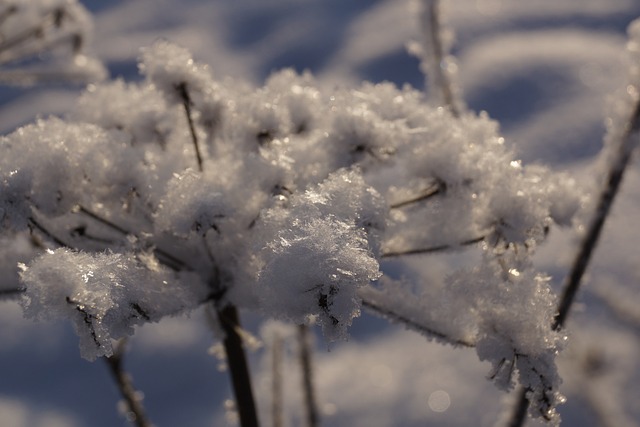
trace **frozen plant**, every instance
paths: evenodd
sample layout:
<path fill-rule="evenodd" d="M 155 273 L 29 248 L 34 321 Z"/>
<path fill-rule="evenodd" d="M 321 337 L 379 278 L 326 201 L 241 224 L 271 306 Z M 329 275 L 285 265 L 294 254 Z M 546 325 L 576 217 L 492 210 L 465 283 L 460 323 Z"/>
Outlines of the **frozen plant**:
<path fill-rule="evenodd" d="M 117 80 L 88 86 L 72 111 L 62 118 L 48 117 L 23 127 L 0 139 L 0 224 L 6 244 L 21 248 L 19 255 L 3 253 L 3 278 L 0 295 L 19 298 L 26 316 L 39 319 L 57 316 L 71 319 L 80 338 L 81 355 L 88 359 L 119 356 L 111 341 L 131 336 L 135 326 L 207 305 L 214 311 L 234 385 L 241 425 L 258 425 L 239 329 L 238 307 L 300 325 L 318 322 L 327 342 L 347 338 L 350 324 L 363 307 L 406 324 L 430 337 L 452 345 L 474 346 L 480 359 L 492 362 L 490 377 L 501 389 L 522 385 L 531 415 L 558 424 L 557 405 L 562 402 L 555 362 L 565 336 L 554 324 L 557 302 L 546 275 L 536 270 L 531 257 L 552 226 L 571 226 L 583 196 L 571 178 L 540 166 L 523 165 L 506 146 L 497 124 L 484 113 L 468 112 L 450 88 L 442 106 L 434 106 L 419 89 L 366 82 L 355 88 L 323 88 L 309 73 L 276 72 L 259 89 L 231 79 L 219 79 L 185 49 L 163 39 L 142 50 L 139 67 L 145 79 L 135 84 Z M 474 245 L 481 253 L 480 264 L 452 272 L 439 292 L 414 296 L 410 285 L 388 279 L 380 270 L 380 259 L 456 249 Z"/>
<path fill-rule="evenodd" d="M 44 82 L 68 82 L 73 81 L 83 83 L 102 79 L 106 77 L 106 71 L 101 62 L 91 55 L 89 48 L 91 41 L 93 23 L 90 15 L 86 9 L 75 0 L 0 0 L 0 83 L 8 84 L 27 85 Z"/>

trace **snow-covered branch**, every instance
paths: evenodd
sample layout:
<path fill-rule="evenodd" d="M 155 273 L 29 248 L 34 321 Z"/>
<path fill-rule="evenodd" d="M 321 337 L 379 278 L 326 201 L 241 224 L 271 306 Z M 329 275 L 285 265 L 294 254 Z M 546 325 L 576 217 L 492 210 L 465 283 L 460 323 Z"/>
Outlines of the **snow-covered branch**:
<path fill-rule="evenodd" d="M 258 424 L 239 328 L 238 308 L 302 325 L 315 318 L 328 342 L 348 337 L 351 323 L 363 307 L 446 343 L 474 348 L 480 359 L 492 362 L 491 378 L 500 388 L 509 389 L 517 382 L 528 391 L 532 415 L 556 421 L 555 406 L 562 401 L 554 359 L 563 337 L 550 327 L 557 306 L 547 277 L 535 269 L 532 256 L 553 225 L 570 226 L 581 203 L 581 192 L 569 177 L 540 166 L 524 166 L 507 147 L 495 120 L 458 108 L 449 82 L 449 110 L 432 106 L 420 90 L 366 82 L 355 88 L 322 89 L 311 74 L 284 70 L 273 74 L 262 87 L 254 88 L 243 82 L 220 80 L 185 49 L 162 39 L 141 52 L 140 69 L 145 79 L 139 83 L 109 82 L 90 86 L 80 97 L 76 108 L 63 118 L 43 118 L 0 139 L 0 227 L 14 239 L 32 232 L 55 247 L 36 249 L 12 262 L 22 262 L 20 278 L 1 285 L 0 296 L 24 289 L 20 297 L 26 316 L 38 319 L 61 317 L 71 320 L 80 338 L 81 355 L 88 359 L 114 355 L 112 340 L 132 335 L 135 326 L 213 303 L 221 326 L 243 427 Z M 481 251 L 479 264 L 451 272 L 438 292 L 418 296 L 412 286 L 382 278 L 380 262 L 385 258 L 462 249 Z M 446 50 L 435 21 L 430 46 L 440 49 L 437 68 L 441 70 Z M 438 19 L 434 1 L 430 19 Z"/>
<path fill-rule="evenodd" d="M 90 15 L 84 7 L 74 0 L 57 0 L 53 1 L 37 0 L 26 1 L 8 0 L 0 3 L 0 66 L 0 82 L 5 84 L 24 85 L 52 82 L 72 82 L 83 83 L 101 80 L 106 77 L 106 68 L 88 51 L 91 41 L 93 23 Z M 38 65 L 14 65 L 34 58 L 39 58 Z M 47 56 L 53 59 L 43 61 Z"/>

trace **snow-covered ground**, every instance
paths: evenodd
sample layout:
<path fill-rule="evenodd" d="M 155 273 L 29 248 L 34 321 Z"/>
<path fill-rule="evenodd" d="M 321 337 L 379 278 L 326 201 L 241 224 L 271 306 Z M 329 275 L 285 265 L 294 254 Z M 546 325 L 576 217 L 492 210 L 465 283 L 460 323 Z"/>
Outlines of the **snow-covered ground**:
<path fill-rule="evenodd" d="M 446 19 L 456 32 L 459 85 L 471 110 L 484 110 L 501 123 L 503 134 L 525 162 L 542 162 L 573 173 L 584 186 L 591 186 L 600 171 L 595 158 L 602 144 L 607 99 L 626 83 L 623 56 L 626 26 L 640 14 L 640 4 L 635 0 L 445 0 Z M 311 71 L 326 84 L 347 86 L 364 79 L 422 86 L 424 81 L 415 58 L 406 53 L 405 43 L 418 36 L 417 22 L 409 0 L 124 0 L 105 2 L 94 0 L 82 2 L 95 13 L 94 53 L 106 62 L 113 78 L 138 79 L 136 64 L 139 49 L 162 37 L 188 47 L 200 61 L 208 63 L 217 76 L 229 75 L 259 83 L 272 71 L 285 67 Z M 324 426 L 490 426 L 497 420 L 506 396 L 485 379 L 491 367 L 478 361 L 474 352 L 427 342 L 423 337 L 365 314 L 353 324 L 351 341 L 332 344 L 330 352 L 320 339 L 315 359 L 317 388 Z M 640 272 L 636 250 L 640 229 L 633 225 L 640 212 L 640 172 L 636 161 L 630 168 L 570 320 L 568 346 L 559 360 L 567 403 L 560 408 L 565 426 L 640 426 Z M 33 323 L 24 319 L 17 303 L 4 301 L 0 305 L 0 425 L 7 427 L 118 426 L 128 423 L 117 411 L 118 394 L 104 363 L 81 360 L 74 333 L 68 323 Z M 214 341 L 201 312 L 186 318 L 174 318 L 140 328 L 131 342 L 126 362 L 138 388 L 143 391 L 150 418 L 159 426 L 199 427 L 226 424 L 224 402 L 231 397 L 225 373 L 217 372 L 218 361 L 207 352 Z M 38 114 L 67 112 L 80 90 L 76 88 L 2 89 L 0 128 L 5 132 L 32 120 Z M 549 273 L 559 287 L 575 251 L 576 240 L 572 233 L 553 231 L 537 257 L 538 266 Z M 444 256 L 384 264 L 382 269 L 408 275 L 419 269 L 424 277 L 442 277 L 457 258 Z M 268 354 L 260 348 L 252 353 L 256 390 L 263 414 L 269 413 Z M 294 374 L 284 377 L 292 425 L 300 425 L 299 378 Z M 259 319 L 247 314 L 244 320 L 252 332 L 260 336 Z M 293 363 L 286 372 L 298 369 Z"/>

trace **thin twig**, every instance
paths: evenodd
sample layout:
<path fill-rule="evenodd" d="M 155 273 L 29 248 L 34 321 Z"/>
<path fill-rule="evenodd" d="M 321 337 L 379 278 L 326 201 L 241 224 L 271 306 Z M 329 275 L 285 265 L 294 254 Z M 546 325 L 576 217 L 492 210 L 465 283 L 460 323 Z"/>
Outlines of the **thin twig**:
<path fill-rule="evenodd" d="M 42 19 L 38 25 L 26 29 L 10 38 L 4 40 L 0 42 L 0 64 L 8 63 L 17 59 L 35 55 L 49 49 L 57 44 L 61 42 L 65 42 L 69 35 L 64 33 L 61 37 L 47 39 L 44 35 L 47 31 L 53 28 L 59 28 L 61 17 L 67 14 L 65 8 L 57 8 L 52 10 L 42 17 Z M 36 44 L 29 49 L 25 48 L 18 52 L 12 54 L 11 50 L 20 45 L 29 42 L 30 39 L 38 40 L 44 43 Z M 75 45 L 74 38 L 78 36 L 77 34 L 71 34 L 73 44 Z M 5 19 L 9 16 L 6 15 L 1 18 Z"/>
<path fill-rule="evenodd" d="M 7 7 L 1 12 L 0 13 L 0 25 L 2 25 L 11 15 L 15 14 L 18 10 L 18 8 L 14 5 L 12 5 Z"/>
<path fill-rule="evenodd" d="M 526 387 L 520 386 L 516 392 L 517 394 L 515 407 L 506 427 L 521 427 L 525 425 L 526 421 L 527 414 L 530 402 L 526 395 L 527 391 Z"/>
<path fill-rule="evenodd" d="M 242 427 L 257 427 L 259 426 L 255 402 L 253 395 L 249 370 L 242 342 L 242 338 L 238 332 L 240 325 L 238 311 L 234 305 L 229 304 L 222 308 L 216 309 L 220 326 L 223 330 L 225 336 L 223 342 L 226 354 L 238 411 L 240 419 L 240 423 Z"/>
<path fill-rule="evenodd" d="M 113 355 L 109 357 L 105 357 L 104 360 L 108 366 L 113 377 L 122 396 L 126 403 L 129 414 L 128 419 L 138 427 L 152 427 L 152 423 L 147 418 L 140 398 L 134 387 L 130 376 L 123 368 L 123 356 L 126 345 L 126 340 L 122 339 L 117 345 Z"/>
<path fill-rule="evenodd" d="M 34 218 L 30 217 L 28 220 L 31 227 L 35 228 L 60 247 L 71 248 L 71 246 L 60 239 L 56 236 L 51 233 L 50 231 Z"/>
<path fill-rule="evenodd" d="M 272 399 L 271 403 L 272 427 L 283 427 L 283 386 L 282 382 L 283 346 L 283 340 L 279 334 L 275 333 L 272 339 L 271 346 L 271 357 L 272 387 L 271 391 L 272 395 Z"/>
<path fill-rule="evenodd" d="M 383 252 L 380 258 L 391 258 L 409 255 L 425 254 L 446 251 L 461 246 L 469 246 L 478 243 L 482 242 L 486 236 L 481 236 L 468 240 L 464 241 L 456 245 L 441 245 L 430 247 L 404 250 Z"/>
<path fill-rule="evenodd" d="M 445 54 L 442 37 L 442 28 L 440 6 L 439 0 L 423 0 L 425 4 L 422 11 L 421 16 L 422 23 L 425 31 L 425 38 L 430 39 L 432 43 L 425 43 L 426 47 L 430 45 L 433 51 L 431 53 L 433 56 L 432 60 L 435 65 L 430 71 L 435 74 L 434 81 L 441 93 L 443 103 L 455 118 L 460 117 L 460 112 L 456 104 L 451 81 L 448 76 L 444 68 Z M 430 54 L 425 51 L 425 55 Z"/>
<path fill-rule="evenodd" d="M 633 151 L 634 146 L 637 142 L 638 135 L 633 136 L 640 129 L 640 102 L 636 101 L 632 115 L 624 132 L 614 159 L 607 174 L 606 184 L 600 195 L 594 216 L 574 261 L 563 291 L 557 314 L 554 320 L 553 329 L 558 330 L 563 327 L 574 299 L 580 286 L 583 275 L 591 259 L 593 251 L 597 245 L 604 223 L 609 214 L 615 198 L 619 191 L 622 180 Z"/>
<path fill-rule="evenodd" d="M 11 288 L 9 289 L 1 289 L 0 292 L 0 298 L 9 297 L 9 298 L 23 294 L 26 290 L 23 288 Z"/>
<path fill-rule="evenodd" d="M 203 162 L 199 146 L 199 140 L 195 128 L 192 116 L 191 109 L 192 102 L 190 97 L 185 83 L 181 83 L 176 87 L 182 99 L 184 108 L 194 147 L 196 155 L 198 166 L 199 171 L 202 172 L 203 170 Z"/>
<path fill-rule="evenodd" d="M 552 324 L 552 329 L 557 331 L 563 328 L 582 281 L 583 276 L 588 266 L 598 242 L 605 221 L 609 214 L 615 198 L 619 191 L 625 171 L 637 142 L 633 139 L 638 137 L 637 133 L 640 129 L 640 98 L 636 103 L 619 142 L 618 148 L 608 170 L 606 183 L 598 199 L 596 210 L 564 284 L 563 291 L 558 307 L 557 313 Z M 513 412 L 509 427 L 522 427 L 527 419 L 521 413 L 526 413 L 529 403 L 526 394 L 526 390 L 522 390 Z"/>
<path fill-rule="evenodd" d="M 315 394 L 314 390 L 311 342 L 311 335 L 307 324 L 300 324 L 298 327 L 299 355 L 302 372 L 304 403 L 307 427 L 317 427 L 319 424 L 319 413 L 317 409 Z"/>
<path fill-rule="evenodd" d="M 153 251 L 160 263 L 175 271 L 187 270 L 191 271 L 195 270 L 191 266 L 162 249 L 157 247 L 154 247 Z M 89 217 L 124 236 L 136 236 L 135 234 L 124 228 L 103 217 L 81 205 L 77 205 L 77 211 L 88 216 Z"/>
<path fill-rule="evenodd" d="M 422 201 L 427 200 L 432 197 L 444 193 L 444 184 L 439 181 L 435 181 L 432 185 L 416 196 L 412 198 L 399 202 L 390 205 L 390 209 L 399 209 Z"/>
<path fill-rule="evenodd" d="M 475 343 L 467 340 L 462 339 L 452 338 L 447 335 L 428 326 L 421 324 L 398 313 L 387 307 L 383 307 L 371 301 L 363 299 L 362 302 L 362 306 L 377 315 L 379 315 L 405 325 L 409 328 L 419 332 L 433 337 L 455 346 L 460 346 L 472 348 L 475 347 Z"/>
<path fill-rule="evenodd" d="M 100 216 L 81 205 L 77 206 L 78 211 L 101 223 L 125 236 L 132 234 L 127 230 L 110 221 L 105 218 Z"/>

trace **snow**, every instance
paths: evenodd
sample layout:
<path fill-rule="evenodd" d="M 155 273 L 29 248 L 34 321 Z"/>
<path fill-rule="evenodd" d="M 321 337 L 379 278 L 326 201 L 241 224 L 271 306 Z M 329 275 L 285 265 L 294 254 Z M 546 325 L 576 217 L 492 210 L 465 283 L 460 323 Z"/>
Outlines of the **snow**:
<path fill-rule="evenodd" d="M 556 169 L 561 169 L 575 157 L 583 160 L 570 166 L 580 185 L 588 185 L 594 174 L 589 163 L 583 161 L 598 147 L 600 132 L 596 132 L 602 119 L 601 97 L 622 82 L 613 83 L 623 72 L 618 58 L 623 45 L 622 20 L 626 24 L 638 9 L 631 1 L 591 2 L 550 2 L 540 1 L 527 3 L 512 1 L 491 2 L 481 1 L 470 7 L 464 2 L 451 2 L 449 23 L 458 32 L 460 81 L 465 93 L 473 97 L 472 109 L 481 109 L 483 102 L 502 93 L 493 89 L 501 83 L 514 81 L 523 75 L 542 86 L 554 84 L 553 76 L 536 76 L 536 64 L 544 63 L 564 77 L 551 94 L 557 95 L 558 103 L 548 107 L 535 105 L 535 100 L 529 101 L 520 94 L 512 96 L 511 105 L 526 105 L 529 110 L 512 109 L 513 117 L 498 116 L 499 120 L 506 131 L 506 144 L 524 158 L 525 169 L 530 169 L 528 159 L 552 160 Z M 119 4 L 98 14 L 95 21 L 100 34 L 95 41 L 99 56 L 108 60 L 133 61 L 139 54 L 139 46 L 150 46 L 159 35 L 171 41 L 177 41 L 194 52 L 193 57 L 212 66 L 216 77 L 229 74 L 261 81 L 270 70 L 270 56 L 320 37 L 303 23 L 318 22 L 341 33 L 339 46 L 329 52 L 323 66 L 315 70 L 316 82 L 302 84 L 307 97 L 328 93 L 323 85 L 335 86 L 337 77 L 347 85 L 360 81 L 365 67 L 391 52 L 403 52 L 403 46 L 409 37 L 416 37 L 411 31 L 411 15 L 395 2 L 383 1 L 349 19 L 339 20 L 341 5 L 334 2 L 323 8 L 310 0 L 307 13 L 294 8 L 287 9 L 291 2 L 270 2 L 260 6 L 265 22 L 268 17 L 281 15 L 280 22 L 264 34 L 261 42 L 251 45 L 232 44 L 230 34 L 251 33 L 251 26 L 236 26 L 234 21 L 225 19 L 254 13 L 255 4 L 239 2 L 234 6 L 224 3 L 214 6 L 189 1 L 189 7 L 176 7 L 171 1 L 155 2 L 140 1 Z M 325 417 L 333 425 L 353 425 L 364 420 L 370 425 L 424 425 L 425 421 L 434 425 L 469 425 L 478 419 L 472 415 L 486 412 L 480 424 L 491 425 L 496 418 L 499 396 L 487 388 L 483 377 L 491 368 L 479 364 L 463 350 L 423 344 L 421 338 L 414 334 L 390 332 L 377 340 L 363 341 L 352 332 L 350 344 L 335 343 L 327 355 L 320 353 L 318 367 L 326 375 L 320 375 L 319 385 L 324 396 Z M 604 338 L 613 330 L 618 331 L 617 340 L 606 340 L 606 352 L 618 352 L 616 358 L 627 363 L 611 363 L 609 380 L 598 382 L 600 389 L 571 386 L 561 390 L 571 402 L 559 408 L 567 425 L 595 425 L 596 420 L 578 414 L 593 409 L 600 414 L 617 413 L 621 424 L 633 425 L 638 415 L 628 397 L 638 393 L 632 377 L 624 374 L 638 370 L 632 361 L 637 359 L 637 328 L 610 321 L 599 336 Z M 150 86 L 115 83 L 113 93 L 108 91 L 86 104 L 81 104 L 71 116 L 74 121 L 98 122 L 105 128 L 127 128 L 121 142 L 160 140 L 154 133 L 155 124 L 164 121 L 162 102 Z M 622 205 L 614 211 L 614 216 L 604 234 L 605 238 L 586 288 L 596 287 L 606 295 L 609 285 L 627 289 L 636 281 L 635 267 L 629 255 L 635 246 L 633 218 L 638 206 L 634 188 L 638 176 L 632 172 L 619 201 Z M 527 211 L 532 217 L 516 215 L 504 222 L 517 224 L 518 234 L 509 234 L 510 228 L 499 233 L 514 241 L 525 241 L 533 236 L 537 241 L 545 234 L 542 228 L 529 235 L 530 225 L 551 219 L 568 226 L 582 200 L 566 196 L 576 194 L 570 184 L 567 189 L 557 187 L 567 181 L 553 178 L 547 187 L 542 187 L 532 195 L 534 201 L 539 201 L 540 194 L 549 199 L 534 212 Z M 550 284 L 524 269 L 517 270 L 531 287 L 523 286 L 546 301 L 549 285 L 555 288 L 566 266 L 559 259 L 571 259 L 570 236 L 553 228 L 549 240 L 536 247 L 536 257 L 542 270 L 548 269 L 554 277 Z M 53 112 L 69 111 L 69 103 L 64 101 L 65 96 L 57 90 L 46 95 L 31 95 L 15 102 L 23 111 L 5 108 L 4 126 L 7 130 L 30 119 L 35 113 L 23 106 L 32 104 L 39 105 L 45 100 L 50 103 L 52 97 L 61 100 L 59 105 L 52 105 Z M 343 131 L 378 116 L 393 120 L 400 115 L 389 101 L 381 101 L 376 108 L 351 110 L 351 123 L 336 122 L 336 129 Z M 310 114 L 301 107 L 310 101 L 293 102 L 291 121 L 268 115 L 274 110 L 266 109 L 264 119 L 254 126 L 258 129 L 269 123 L 279 123 L 284 131 L 309 120 Z M 442 390 L 450 394 L 451 408 L 439 415 L 426 413 L 430 395 Z M 126 183 L 132 174 L 140 180 L 140 189 L 154 182 L 165 182 L 172 176 L 150 179 L 146 171 L 133 172 L 127 165 L 136 162 L 131 159 L 118 170 Z M 512 198 L 488 200 L 495 217 L 486 217 L 485 223 L 491 223 L 513 211 Z M 383 385 L 384 393 L 379 395 L 371 385 L 353 392 L 358 382 L 351 373 L 359 365 L 364 368 L 361 377 L 369 375 Z M 584 300 L 586 313 L 574 313 L 581 321 L 570 327 L 577 330 L 594 326 L 583 321 L 602 306 L 587 295 Z M 209 424 L 215 416 L 207 395 L 207 402 L 201 405 L 207 409 L 193 416 L 193 425 Z M 500 184 L 510 190 L 507 194 L 516 194 L 526 180 L 514 172 Z M 411 189 L 396 190 L 380 186 L 364 170 L 365 178 L 385 197 L 395 193 L 400 201 Z M 94 106 L 111 97 L 114 101 L 120 97 L 121 108 L 117 102 L 109 103 L 114 109 L 102 118 L 92 117 Z M 455 219 L 459 226 L 456 230 L 447 230 L 462 238 L 475 237 L 463 222 L 469 212 L 461 212 Z M 384 44 L 371 36 L 381 34 L 380 28 L 388 11 L 393 11 L 396 21 L 404 25 L 386 26 Z M 72 340 L 67 340 L 67 348 L 76 351 L 50 350 L 50 359 L 57 355 L 66 360 L 78 356 Z M 428 380 L 429 372 L 439 371 L 455 372 L 446 387 L 432 378 Z M 307 165 L 306 181 L 316 182 L 326 178 L 326 172 L 314 170 L 313 165 Z M 411 276 L 412 272 L 430 268 L 428 262 L 412 261 L 409 267 L 403 267 L 403 275 Z M 437 235 L 429 232 L 417 238 L 409 234 L 397 243 L 399 247 L 412 242 L 426 242 L 425 238 Z M 583 372 L 562 371 L 562 355 L 560 355 L 561 376 L 572 383 L 585 376 Z M 149 201 L 156 207 L 160 202 L 166 188 L 155 188 L 149 192 Z M 132 369 L 137 377 L 145 378 L 135 356 L 137 339 L 133 338 L 134 349 L 131 353 Z M 118 422 L 112 404 L 107 404 L 105 421 L 106 426 Z M 264 188 L 266 195 L 280 179 L 270 178 L 267 183 L 252 182 L 251 186 Z M 194 155 L 190 151 L 180 154 L 185 167 L 195 168 Z M 163 409 L 159 395 L 158 406 L 153 406 L 157 420 L 170 419 Z M 398 135 L 391 130 L 390 137 L 373 142 L 373 147 L 384 153 L 386 141 Z M 61 207 L 54 199 L 43 199 L 39 203 L 54 212 Z M 360 322 L 363 328 L 382 328 L 383 323 L 367 318 L 367 322 Z M 399 66 L 393 65 L 385 69 L 391 79 L 400 78 Z M 531 337 L 516 337 L 520 343 L 542 339 L 534 330 Z M 25 338 L 14 342 L 28 349 L 33 341 L 25 332 Z M 177 124 L 184 120 L 184 112 L 176 110 L 170 114 Z M 58 406 L 81 414 L 84 409 L 58 402 Z M 233 206 L 254 190 L 238 191 Z M 245 178 L 259 162 L 253 162 L 240 172 Z M 602 22 L 607 31 L 594 31 L 591 22 Z M 595 72 L 587 73 L 586 63 L 603 65 Z M 489 346 L 488 356 L 493 360 L 499 359 L 495 347 Z M 390 382 L 388 372 L 392 365 L 401 366 Z M 523 176 L 547 175 L 545 170 L 532 170 L 531 175 L 524 171 Z M 281 195 L 283 203 L 297 203 L 285 192 Z M 198 369 L 201 373 L 216 362 L 205 361 Z M 293 229 L 289 238 L 292 242 L 304 228 Z M 509 296 L 498 293 L 496 297 L 509 306 Z M 193 351 L 177 351 L 186 360 L 190 360 Z M 303 149 L 300 154 L 288 153 L 297 161 L 305 158 Z M 434 293 L 426 282 L 414 286 Z M 633 292 L 627 292 L 622 300 L 633 302 Z M 175 406 L 187 399 L 173 395 Z M 132 93 L 128 101 L 116 91 Z M 406 378 L 396 387 L 391 387 L 396 378 Z M 34 398 L 23 392 L 24 402 L 31 402 Z M 518 49 L 518 40 L 532 48 Z M 424 382 L 421 387 L 413 387 L 418 377 Z M 143 387 L 144 392 L 154 394 L 154 387 Z M 390 354 L 399 352 L 403 358 L 391 359 Z M 422 188 L 420 184 L 429 186 L 429 181 L 415 183 L 415 188 Z M 513 36 L 513 48 L 503 48 Z M 282 92 L 282 86 L 274 85 L 272 92 Z M 251 222 L 254 211 L 241 220 Z M 354 319 L 351 330 L 358 329 L 359 321 Z M 594 75 L 600 76 L 600 83 L 588 79 Z M 280 177 L 290 177 L 289 172 L 278 172 Z M 262 202 L 254 199 L 251 206 L 260 206 Z M 353 304 L 343 312 L 353 314 Z M 160 129 L 160 135 L 167 135 L 170 130 Z M 10 318 L 11 323 L 20 324 L 20 319 Z M 289 181 L 284 187 L 297 190 Z M 107 378 L 97 378 L 96 382 L 109 382 Z M 298 385 L 294 380 L 289 386 L 295 390 Z M 82 419 L 93 420 L 89 415 L 79 415 Z M 311 120 L 311 128 L 322 127 Z M 318 10 L 328 10 L 326 15 L 317 14 Z M 279 165 L 278 170 L 287 170 L 287 165 Z M 323 233 L 323 239 L 337 238 Z M 495 105 L 488 101 L 491 116 L 495 117 L 490 108 Z M 434 159 L 434 167 L 444 164 Z M 41 322 L 41 329 L 46 330 L 49 326 Z M 191 231 L 191 225 L 185 225 L 184 231 Z M 306 66 L 303 62 L 295 66 L 300 69 Z M 472 156 L 468 164 L 472 167 L 475 163 Z M 608 390 L 619 390 L 607 397 Z M 217 109 L 213 108 L 212 118 L 217 116 Z M 96 86 L 96 91 L 100 91 L 107 86 Z M 139 117 L 130 113 L 144 111 Z M 26 226 L 14 223 L 14 229 Z M 109 402 L 114 399 L 95 397 Z M 237 118 L 255 115 L 251 112 Z M 449 267 L 438 267 L 449 273 Z M 291 274 L 309 273 L 298 270 Z M 575 27 L 582 27 L 585 31 L 576 31 Z M 489 317 L 486 324 L 490 325 L 493 318 Z M 526 31 L 520 29 L 520 25 L 528 27 Z M 419 87 L 422 81 L 412 81 Z M 455 153 L 455 143 L 449 149 Z M 126 105 L 137 105 L 127 110 Z M 626 314 L 626 309 L 615 309 Z M 397 217 L 412 214 L 404 212 Z M 433 228 L 439 232 L 437 222 Z M 383 92 L 384 86 L 375 89 Z M 11 218 L 21 218 L 21 213 Z M 371 265 L 369 275 L 375 270 Z M 443 120 L 443 128 L 449 124 Z M 31 387 L 43 387 L 40 383 Z M 586 396 L 583 404 L 580 396 Z M 370 93 L 372 88 L 361 92 Z M 86 100 L 92 96 L 85 93 Z M 139 346 L 146 345 L 142 339 Z M 54 184 L 42 183 L 46 187 Z M 294 16 L 298 23 L 293 25 Z"/>

